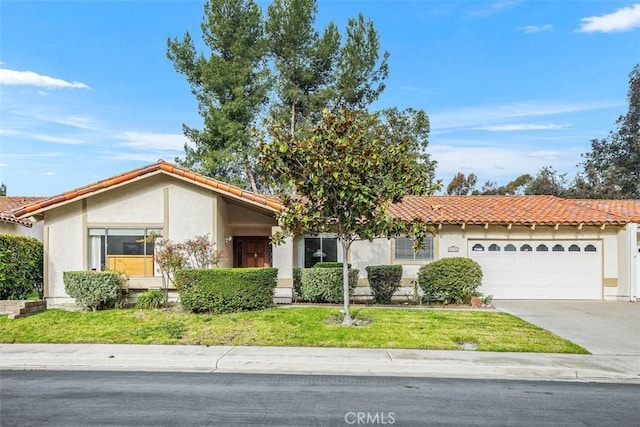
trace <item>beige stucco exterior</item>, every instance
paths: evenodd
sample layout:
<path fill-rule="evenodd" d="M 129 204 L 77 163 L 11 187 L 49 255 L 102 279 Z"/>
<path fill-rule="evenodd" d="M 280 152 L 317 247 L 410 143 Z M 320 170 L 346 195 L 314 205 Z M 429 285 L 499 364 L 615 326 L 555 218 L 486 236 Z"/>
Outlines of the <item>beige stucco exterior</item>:
<path fill-rule="evenodd" d="M 38 222 L 34 223 L 31 227 L 27 227 L 16 223 L 1 221 L 0 219 L 0 234 L 10 234 L 21 235 L 31 237 L 41 241 L 43 240 L 43 226 L 42 222 Z"/>
<path fill-rule="evenodd" d="M 45 297 L 53 304 L 74 302 L 64 291 L 63 271 L 89 270 L 88 233 L 89 228 L 112 227 L 141 227 L 161 229 L 164 238 L 177 242 L 207 234 L 224 254 L 220 267 L 231 267 L 233 263 L 233 236 L 270 236 L 272 227 L 276 224 L 274 215 L 268 211 L 218 193 L 212 189 L 186 182 L 164 174 L 156 174 L 70 203 L 42 212 L 45 252 Z M 129 276 L 129 289 L 135 292 L 162 286 L 162 277 Z"/>

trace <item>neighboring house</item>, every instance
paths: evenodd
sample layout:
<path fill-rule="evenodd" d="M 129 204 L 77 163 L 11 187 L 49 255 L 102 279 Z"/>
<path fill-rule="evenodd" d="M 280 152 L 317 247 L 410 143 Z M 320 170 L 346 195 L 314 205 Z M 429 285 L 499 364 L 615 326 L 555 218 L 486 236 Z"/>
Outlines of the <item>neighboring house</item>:
<path fill-rule="evenodd" d="M 54 304 L 72 301 L 64 291 L 62 272 L 72 270 L 101 270 L 107 268 L 124 271 L 131 277 L 129 287 L 133 292 L 161 286 L 161 279 L 153 260 L 153 245 L 141 242 L 151 231 L 176 242 L 207 233 L 225 255 L 221 267 L 259 267 L 271 265 L 277 268 L 279 281 L 275 296 L 276 302 L 290 302 L 292 295 L 292 272 L 294 267 L 309 267 L 320 261 L 342 261 L 341 247 L 332 235 L 311 236 L 298 240 L 286 239 L 284 245 L 270 246 L 269 237 L 278 228 L 274 213 L 283 208 L 276 198 L 258 195 L 164 162 L 159 162 L 56 196 L 40 200 L 12 210 L 12 217 L 21 220 L 30 219 L 42 222 L 45 248 L 45 296 Z M 470 257 L 481 264 L 484 274 L 481 292 L 506 299 L 632 299 L 637 293 L 638 217 L 624 211 L 550 196 L 433 196 L 429 197 L 408 197 L 391 209 L 391 214 L 408 219 L 419 217 L 433 225 L 437 235 L 427 239 L 425 251 L 413 253 L 411 240 L 404 237 L 357 242 L 352 246 L 351 263 L 360 270 L 359 295 L 368 295 L 365 267 L 369 265 L 403 264 L 405 293 L 410 289 L 419 267 L 437 259 L 454 256 Z M 624 201 L 638 213 L 638 201 Z"/>
<path fill-rule="evenodd" d="M 28 218 L 18 219 L 11 214 L 11 211 L 27 204 L 32 204 L 44 198 L 41 197 L 7 196 L 0 196 L 0 234 L 15 234 L 33 237 L 41 241 L 43 240 L 43 226 L 42 222 L 35 222 Z"/>

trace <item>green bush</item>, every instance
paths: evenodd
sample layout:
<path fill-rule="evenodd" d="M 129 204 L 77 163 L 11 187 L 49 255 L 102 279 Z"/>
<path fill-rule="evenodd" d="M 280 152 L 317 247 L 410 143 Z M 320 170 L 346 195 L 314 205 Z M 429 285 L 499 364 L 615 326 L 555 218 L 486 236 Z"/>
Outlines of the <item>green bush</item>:
<path fill-rule="evenodd" d="M 471 300 L 471 296 L 477 292 L 477 288 L 481 285 L 482 276 L 482 271 L 480 265 L 476 262 L 468 258 L 456 257 L 452 258 L 445 258 L 426 265 L 420 268 L 418 274 L 418 282 L 423 291 L 431 298 L 443 299 L 445 303 L 462 304 L 469 304 Z"/>
<path fill-rule="evenodd" d="M 341 262 L 319 262 L 315 264 L 314 263 L 313 268 L 343 268 L 343 263 Z M 351 264 L 349 264 L 347 268 L 351 268 Z"/>
<path fill-rule="evenodd" d="M 32 292 L 37 292 L 41 300 L 43 296 L 43 246 L 41 242 L 34 238 L 16 235 L 2 234 L 0 238 L 0 299 L 9 299 L 18 300 L 27 299 Z"/>
<path fill-rule="evenodd" d="M 138 296 L 135 307 L 141 309 L 156 309 L 162 307 L 165 297 L 164 293 L 160 291 L 156 290 L 151 290 L 146 292 L 145 292 Z"/>
<path fill-rule="evenodd" d="M 300 298 L 301 296 L 301 280 L 302 272 L 303 268 L 293 268 L 293 284 L 294 298 Z"/>
<path fill-rule="evenodd" d="M 391 303 L 393 294 L 399 289 L 402 277 L 402 265 L 379 265 L 377 266 L 370 266 L 366 267 L 370 289 L 374 299 L 374 302 L 378 304 L 387 304 Z"/>
<path fill-rule="evenodd" d="M 126 278 L 120 273 L 113 271 L 68 271 L 63 273 L 63 281 L 65 286 L 65 290 L 68 295 L 75 299 L 78 304 L 95 311 L 101 309 L 113 307 L 120 302 L 123 295 L 122 287 Z"/>
<path fill-rule="evenodd" d="M 303 300 L 314 302 L 335 303 L 343 302 L 343 272 L 342 268 L 306 268 L 302 270 L 301 285 L 301 295 Z M 350 269 L 348 281 L 349 285 L 349 294 L 352 295 L 355 288 L 357 286 L 359 269 Z"/>
<path fill-rule="evenodd" d="M 273 303 L 274 289 L 277 284 L 277 268 L 221 268 L 219 269 L 184 269 L 176 272 L 175 281 L 182 305 L 185 309 L 194 312 L 208 312 L 214 314 L 263 309 L 271 307 Z"/>

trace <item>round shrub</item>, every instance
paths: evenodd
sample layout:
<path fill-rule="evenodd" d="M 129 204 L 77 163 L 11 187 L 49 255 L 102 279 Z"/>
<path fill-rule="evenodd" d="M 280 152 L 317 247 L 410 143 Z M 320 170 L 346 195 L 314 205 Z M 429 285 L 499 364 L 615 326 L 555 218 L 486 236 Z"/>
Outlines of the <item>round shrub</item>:
<path fill-rule="evenodd" d="M 302 270 L 301 283 L 301 296 L 303 300 L 321 303 L 338 303 L 343 301 L 343 270 L 340 268 L 306 268 Z M 349 289 L 349 293 L 351 296 L 357 285 L 359 269 L 350 269 L 348 281 Z"/>
<path fill-rule="evenodd" d="M 302 272 L 303 268 L 295 267 L 297 268 L 293 268 L 293 286 L 294 298 L 299 298 L 301 295 L 301 282 Z"/>
<path fill-rule="evenodd" d="M 126 277 L 119 273 L 114 271 L 65 271 L 63 274 L 63 281 L 65 286 L 65 290 L 68 295 L 76 300 L 76 303 L 94 311 L 115 306 L 123 296 L 123 290 L 122 288 L 126 281 Z"/>
<path fill-rule="evenodd" d="M 379 265 L 377 266 L 370 266 L 366 267 L 370 289 L 374 299 L 374 302 L 378 304 L 391 304 L 393 294 L 400 288 L 402 276 L 402 265 Z"/>
<path fill-rule="evenodd" d="M 471 300 L 471 296 L 477 292 L 477 288 L 481 285 L 482 275 L 482 271 L 480 265 L 476 262 L 468 258 L 456 257 L 451 258 L 445 258 L 431 263 L 421 267 L 418 273 L 418 283 L 426 295 L 434 299 L 443 299 L 445 303 L 460 304 L 469 304 Z"/>

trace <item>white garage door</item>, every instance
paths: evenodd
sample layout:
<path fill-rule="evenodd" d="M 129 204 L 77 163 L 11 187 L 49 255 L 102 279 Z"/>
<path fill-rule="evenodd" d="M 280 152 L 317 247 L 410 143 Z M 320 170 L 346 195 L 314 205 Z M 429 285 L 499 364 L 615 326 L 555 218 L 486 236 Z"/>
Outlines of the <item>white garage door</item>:
<path fill-rule="evenodd" d="M 480 291 L 497 299 L 602 299 L 602 246 L 600 241 L 567 241 L 523 240 L 517 241 L 469 240 L 469 256 L 481 265 L 483 272 L 483 282 Z"/>

